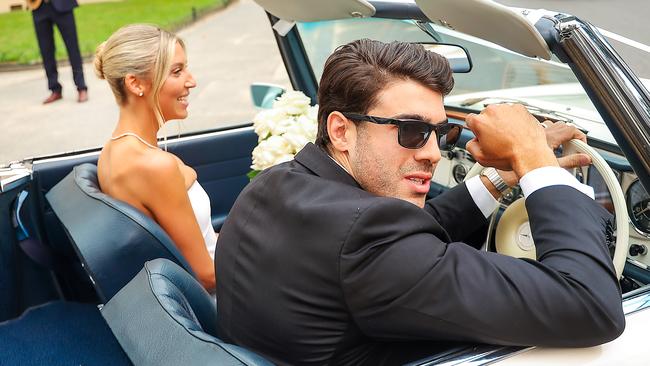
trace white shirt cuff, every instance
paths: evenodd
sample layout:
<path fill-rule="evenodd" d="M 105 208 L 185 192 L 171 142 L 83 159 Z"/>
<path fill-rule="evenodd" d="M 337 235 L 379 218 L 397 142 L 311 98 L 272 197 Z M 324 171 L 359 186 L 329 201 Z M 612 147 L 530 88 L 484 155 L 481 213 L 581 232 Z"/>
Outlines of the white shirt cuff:
<path fill-rule="evenodd" d="M 473 200 L 486 219 L 490 216 L 498 206 L 498 202 L 492 195 L 482 182 L 479 175 L 468 179 L 465 183 L 468 190 Z"/>
<path fill-rule="evenodd" d="M 520 179 L 519 184 L 525 197 L 542 188 L 555 185 L 564 185 L 572 187 L 583 193 L 593 199 L 594 199 L 594 191 L 592 187 L 581 183 L 570 173 L 566 170 L 559 167 L 548 166 L 535 169 L 527 173 Z"/>

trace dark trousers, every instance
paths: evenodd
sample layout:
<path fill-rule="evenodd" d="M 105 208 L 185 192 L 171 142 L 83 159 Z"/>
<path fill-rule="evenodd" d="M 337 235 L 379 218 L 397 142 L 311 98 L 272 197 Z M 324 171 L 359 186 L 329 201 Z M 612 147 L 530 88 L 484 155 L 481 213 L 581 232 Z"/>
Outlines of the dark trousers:
<path fill-rule="evenodd" d="M 64 41 L 72 69 L 74 82 L 78 90 L 87 90 L 83 73 L 83 66 L 78 41 L 75 20 L 73 11 L 65 12 L 61 13 L 56 11 L 49 2 L 44 2 L 39 8 L 32 12 L 35 29 L 40 50 L 44 66 L 48 81 L 48 88 L 54 92 L 60 92 L 62 87 L 58 80 L 58 76 L 57 65 L 55 55 L 54 30 L 54 25 L 56 25 Z"/>

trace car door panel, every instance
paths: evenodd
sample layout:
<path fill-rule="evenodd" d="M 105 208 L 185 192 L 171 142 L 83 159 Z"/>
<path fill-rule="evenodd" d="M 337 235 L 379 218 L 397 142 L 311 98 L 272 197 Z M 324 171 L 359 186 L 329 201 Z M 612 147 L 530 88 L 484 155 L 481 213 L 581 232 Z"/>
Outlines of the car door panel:
<path fill-rule="evenodd" d="M 31 306 L 55 299 L 59 296 L 52 276 L 51 269 L 37 263 L 31 259 L 20 246 L 26 244 L 24 235 L 18 236 L 16 226 L 15 208 L 18 195 L 24 191 L 29 193 L 27 197 L 34 197 L 32 186 L 28 177 L 25 182 L 5 192 L 0 192 L 0 295 L 0 322 L 20 315 L 23 311 Z M 27 198 L 20 212 L 23 223 L 29 221 L 29 225 L 25 225 L 25 230 L 34 244 L 42 241 L 38 221 L 33 219 L 37 216 L 37 200 Z"/>

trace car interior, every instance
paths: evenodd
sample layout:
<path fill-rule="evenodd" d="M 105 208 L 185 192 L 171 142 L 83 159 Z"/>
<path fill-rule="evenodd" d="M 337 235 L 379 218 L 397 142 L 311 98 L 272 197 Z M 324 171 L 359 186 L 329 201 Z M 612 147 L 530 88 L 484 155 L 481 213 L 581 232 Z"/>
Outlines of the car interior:
<path fill-rule="evenodd" d="M 185 364 L 191 354 L 191 364 L 271 365 L 252 351 L 220 341 L 216 335 L 217 312 L 213 300 L 193 277 L 193 273 L 168 236 L 156 223 L 130 206 L 102 194 L 97 185 L 95 167 L 100 149 L 33 158 L 5 168 L 0 189 L 0 306 L 0 356 L 10 364 L 51 364 L 54 353 L 59 364 Z M 405 4 L 366 0 L 306 1 L 255 0 L 266 11 L 294 89 L 301 90 L 316 103 L 316 91 L 324 60 L 336 46 L 367 35 L 380 40 L 397 39 L 420 43 L 447 43 L 459 45 L 468 53 L 469 73 L 457 75 L 457 92 L 448 98 L 447 115 L 450 120 L 462 124 L 466 115 L 493 103 L 513 102 L 507 91 L 501 94 L 477 93 L 470 79 L 475 71 L 501 69 L 497 88 L 512 90 L 523 87 L 518 80 L 525 77 L 557 78 L 557 84 L 566 84 L 567 73 L 575 79 L 568 67 L 557 67 L 557 75 L 548 71 L 560 64 L 530 19 L 534 15 L 522 16 L 503 6 L 488 6 L 485 1 L 423 0 Z M 595 188 L 596 200 L 617 216 L 616 245 L 610 248 L 619 273 L 624 302 L 628 313 L 644 308 L 642 297 L 650 284 L 650 197 L 635 170 L 602 121 L 583 120 L 550 109 L 531 106 L 530 110 L 538 119 L 571 122 L 588 131 L 588 150 L 603 162 L 572 171 L 579 180 Z M 259 140 L 250 122 L 243 125 L 185 134 L 167 141 L 167 149 L 197 171 L 198 179 L 211 199 L 213 228 L 218 232 L 240 191 L 248 184 L 252 152 Z M 476 162 L 463 147 L 473 136 L 465 129 L 457 148 L 444 156 L 436 169 L 429 197 L 433 197 L 476 174 Z M 523 193 L 516 187 L 504 196 L 486 235 L 485 250 L 495 250 L 501 238 L 515 235 L 512 230 L 499 234 L 500 221 Z M 274 85 L 252 85 L 255 105 L 267 108 L 283 90 Z M 511 76 L 522 67 L 524 56 L 535 58 L 534 73 Z M 495 347 L 488 350 L 469 344 L 475 353 L 495 352 L 501 354 L 517 351 L 519 347 Z M 423 364 L 434 364 L 448 359 L 449 353 L 434 355 Z M 505 54 L 495 65 L 490 64 L 492 54 Z M 475 19 L 488 19 L 499 27 L 487 26 Z M 517 103 L 531 100 L 517 95 Z M 478 38 L 492 42 L 488 48 Z"/>

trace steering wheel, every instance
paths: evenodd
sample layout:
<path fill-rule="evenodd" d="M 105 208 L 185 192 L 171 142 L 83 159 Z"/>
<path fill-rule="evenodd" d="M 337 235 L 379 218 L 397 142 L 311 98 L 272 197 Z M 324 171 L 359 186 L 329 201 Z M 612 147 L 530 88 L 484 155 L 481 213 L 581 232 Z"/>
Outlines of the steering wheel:
<path fill-rule="evenodd" d="M 508 206 L 497 223 L 496 214 L 493 214 L 489 224 L 486 244 L 490 242 L 491 234 L 495 232 L 496 249 L 498 253 L 520 258 L 527 258 L 536 260 L 536 252 L 528 217 L 523 198 L 519 198 Z M 603 158 L 593 148 L 579 140 L 575 139 L 564 145 L 564 155 L 576 153 L 584 153 L 590 156 L 593 165 L 601 175 L 611 195 L 614 208 L 614 212 L 617 225 L 615 249 L 613 258 L 613 262 L 616 272 L 617 278 L 621 277 L 627 256 L 629 241 L 629 218 L 623 193 L 616 177 L 612 170 Z M 475 163 L 466 176 L 464 181 L 479 174 L 483 168 L 479 163 Z M 587 176 L 588 167 L 574 168 L 574 173 L 580 168 L 583 176 Z"/>

